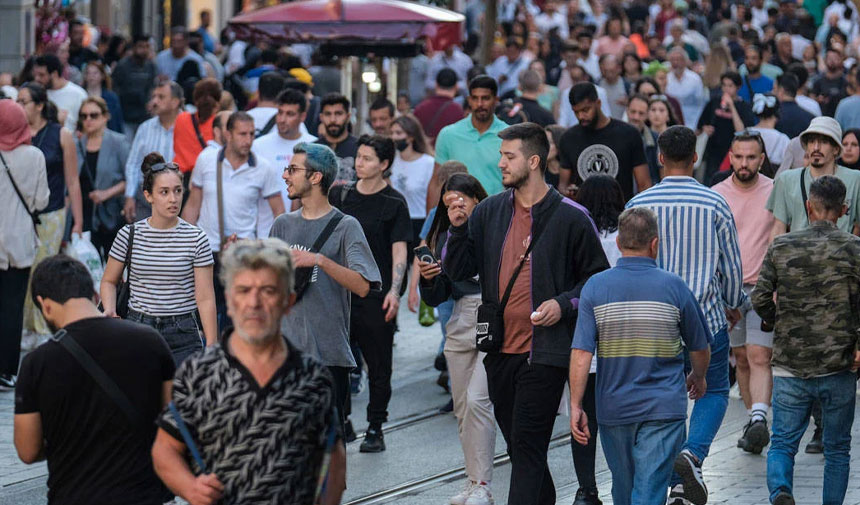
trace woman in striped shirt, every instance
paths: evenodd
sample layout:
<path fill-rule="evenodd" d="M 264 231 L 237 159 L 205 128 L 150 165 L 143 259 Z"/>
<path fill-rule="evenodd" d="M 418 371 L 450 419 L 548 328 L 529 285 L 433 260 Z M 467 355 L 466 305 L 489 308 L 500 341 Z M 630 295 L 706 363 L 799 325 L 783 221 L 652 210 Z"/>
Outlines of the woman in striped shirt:
<path fill-rule="evenodd" d="M 122 276 L 129 239 L 130 227 L 134 226 L 128 280 L 130 288 L 128 319 L 151 326 L 160 332 L 170 348 L 177 366 L 190 355 L 203 347 L 199 330 L 201 321 L 207 345 L 215 344 L 217 337 L 216 311 L 213 284 L 213 258 L 206 235 L 201 229 L 179 218 L 183 192 L 182 175 L 176 163 L 164 163 L 164 159 L 159 153 L 149 153 L 142 163 L 144 196 L 152 207 L 152 216 L 124 227 L 117 233 L 101 284 L 100 291 L 105 314 L 110 317 L 116 317 L 116 302 L 117 288 Z"/>

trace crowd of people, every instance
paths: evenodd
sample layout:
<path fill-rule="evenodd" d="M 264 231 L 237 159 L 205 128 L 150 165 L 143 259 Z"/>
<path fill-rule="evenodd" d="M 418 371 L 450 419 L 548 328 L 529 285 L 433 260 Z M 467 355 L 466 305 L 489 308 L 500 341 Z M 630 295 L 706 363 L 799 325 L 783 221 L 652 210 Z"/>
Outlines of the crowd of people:
<path fill-rule="evenodd" d="M 69 20 L 69 40 L 27 60 L 18 76 L 0 75 L 0 235 L 0 388 L 15 389 L 15 444 L 22 462 L 48 459 L 49 503 L 165 503 L 177 496 L 191 503 L 340 503 L 347 466 L 345 444 L 356 441 L 351 397 L 366 386 L 370 395 L 360 452 L 382 453 L 392 393 L 392 348 L 402 301 L 426 323 L 441 322 L 439 349 L 429 349 L 457 422 L 468 478 L 450 505 L 492 505 L 496 429 L 502 432 L 511 461 L 508 504 L 555 504 L 555 488 L 546 458 L 556 416 L 569 386 L 571 449 L 578 485 L 574 505 L 601 505 L 595 473 L 598 434 L 612 476 L 613 504 L 704 505 L 709 497 L 702 469 L 736 386 L 750 417 L 737 444 L 740 451 L 766 455 L 769 501 L 793 505 L 793 462 L 811 416 L 816 427 L 805 452 L 824 454 L 823 504 L 842 504 L 846 494 L 860 352 L 860 43 L 857 6 L 845 0 L 795 1 L 499 0 L 498 31 L 483 66 L 477 61 L 483 2 L 467 1 L 464 44 L 424 49 L 404 65 L 408 77 L 394 104 L 381 94 L 362 112 L 342 93 L 335 64 L 310 45 L 236 41 L 228 30 L 213 38 L 207 11 L 194 31 L 173 27 L 169 46 L 156 53 L 150 36 L 108 36 L 78 19 Z M 83 239 L 96 250 L 95 266 L 60 253 Z"/>

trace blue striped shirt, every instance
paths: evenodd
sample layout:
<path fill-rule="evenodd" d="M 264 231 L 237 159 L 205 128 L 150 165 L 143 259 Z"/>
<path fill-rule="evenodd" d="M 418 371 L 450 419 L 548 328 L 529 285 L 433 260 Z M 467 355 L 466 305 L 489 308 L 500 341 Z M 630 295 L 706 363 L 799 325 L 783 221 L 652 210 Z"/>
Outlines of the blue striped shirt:
<path fill-rule="evenodd" d="M 172 161 L 174 155 L 173 146 L 173 126 L 168 129 L 164 129 L 158 117 L 153 117 L 141 123 L 137 130 L 130 150 L 125 169 L 125 178 L 126 182 L 125 195 L 127 199 L 135 196 L 141 183 L 141 165 L 146 155 L 152 152 L 159 152 L 167 162 Z"/>
<path fill-rule="evenodd" d="M 671 176 L 663 179 L 661 183 L 637 195 L 628 202 L 627 207 L 644 206 L 657 213 L 660 239 L 657 262 L 660 267 L 681 277 L 695 295 L 705 315 L 709 330 L 713 335 L 728 326 L 723 307 L 737 308 L 743 305 L 748 297 L 742 290 L 743 273 L 737 232 L 732 213 L 727 203 L 721 195 L 699 183 L 691 177 Z"/>

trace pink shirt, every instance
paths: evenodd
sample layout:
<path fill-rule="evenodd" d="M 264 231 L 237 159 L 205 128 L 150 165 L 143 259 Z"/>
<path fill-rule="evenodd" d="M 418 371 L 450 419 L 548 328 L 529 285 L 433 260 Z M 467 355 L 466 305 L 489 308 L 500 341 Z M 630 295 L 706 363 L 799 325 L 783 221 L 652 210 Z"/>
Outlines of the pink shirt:
<path fill-rule="evenodd" d="M 743 275 L 743 283 L 753 285 L 757 282 L 758 275 L 770 242 L 770 236 L 774 220 L 773 214 L 766 209 L 766 204 L 773 187 L 773 180 L 759 173 L 757 182 L 752 188 L 742 188 L 736 184 L 731 176 L 712 188 L 725 198 L 732 212 L 737 229 L 742 261 Z"/>

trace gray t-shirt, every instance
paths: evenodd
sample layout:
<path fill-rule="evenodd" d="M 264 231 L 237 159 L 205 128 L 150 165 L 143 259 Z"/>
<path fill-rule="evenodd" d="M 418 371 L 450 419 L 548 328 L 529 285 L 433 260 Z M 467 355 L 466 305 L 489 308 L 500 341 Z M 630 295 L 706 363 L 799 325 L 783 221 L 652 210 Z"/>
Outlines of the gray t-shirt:
<path fill-rule="evenodd" d="M 352 367 L 356 365 L 349 346 L 350 292 L 335 281 L 317 266 L 313 272 L 301 299 L 282 320 L 282 331 L 297 348 L 328 366 Z M 358 273 L 371 283 L 371 289 L 377 288 L 381 281 L 379 271 L 359 222 L 351 216 L 345 214 L 319 252 L 325 256 L 343 266 Z M 274 221 L 269 236 L 281 239 L 294 248 L 309 250 L 330 219 L 341 212 L 335 208 L 323 217 L 313 220 L 304 219 L 300 209 L 280 216 Z"/>

